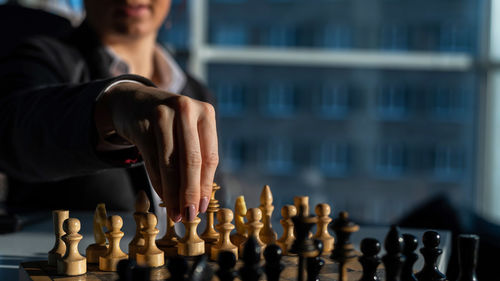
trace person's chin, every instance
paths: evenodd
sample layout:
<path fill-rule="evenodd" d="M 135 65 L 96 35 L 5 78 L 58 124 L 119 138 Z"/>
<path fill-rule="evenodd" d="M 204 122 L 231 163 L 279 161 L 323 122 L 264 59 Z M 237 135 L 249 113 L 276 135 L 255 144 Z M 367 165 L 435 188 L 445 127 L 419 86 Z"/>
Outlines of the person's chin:
<path fill-rule="evenodd" d="M 116 27 L 116 33 L 122 36 L 126 36 L 132 38 L 136 38 L 145 36 L 149 35 L 153 32 L 155 31 L 151 28 L 150 24 L 144 23 L 136 23 L 132 24 L 128 23 L 130 24 L 121 24 L 117 26 Z"/>

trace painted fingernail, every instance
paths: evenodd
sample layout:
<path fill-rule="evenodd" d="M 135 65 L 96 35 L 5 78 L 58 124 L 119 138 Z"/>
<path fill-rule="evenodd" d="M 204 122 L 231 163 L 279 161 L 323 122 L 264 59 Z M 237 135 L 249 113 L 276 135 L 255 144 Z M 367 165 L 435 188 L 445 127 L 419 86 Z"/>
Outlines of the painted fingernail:
<path fill-rule="evenodd" d="M 208 207 L 209 202 L 209 198 L 205 196 L 206 197 L 202 197 L 200 203 L 200 207 L 199 209 L 200 213 L 205 213 Z"/>
<path fill-rule="evenodd" d="M 175 215 L 173 219 L 174 222 L 177 223 L 181 221 L 182 217 L 180 213 L 176 215 Z"/>
<path fill-rule="evenodd" d="M 190 205 L 185 208 L 185 218 L 189 221 L 193 221 L 195 219 L 196 215 L 196 210 L 194 205 Z"/>
<path fill-rule="evenodd" d="M 172 219 L 175 223 L 176 223 L 180 222 L 182 217 L 178 209 L 174 208 L 169 208 L 168 210 L 168 214 Z"/>

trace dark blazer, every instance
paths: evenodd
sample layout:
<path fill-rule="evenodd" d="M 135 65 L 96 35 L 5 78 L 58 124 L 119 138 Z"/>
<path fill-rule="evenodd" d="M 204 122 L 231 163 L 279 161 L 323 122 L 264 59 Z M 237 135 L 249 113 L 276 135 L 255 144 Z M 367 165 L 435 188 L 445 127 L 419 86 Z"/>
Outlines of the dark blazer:
<path fill-rule="evenodd" d="M 142 163 L 132 164 L 125 159 L 137 158 L 138 154 L 135 148 L 106 154 L 98 154 L 95 150 L 97 136 L 93 116 L 95 99 L 109 84 L 119 79 L 132 79 L 153 85 L 150 81 L 139 76 L 131 75 L 112 77 L 108 71 L 111 60 L 93 31 L 85 23 L 62 38 L 40 37 L 29 40 L 0 62 L 0 170 L 8 175 L 9 188 L 7 202 L 10 207 L 49 208 L 93 209 L 98 202 L 106 202 L 109 209 L 130 210 L 133 206 L 133 196 L 138 189 L 147 189 L 147 181 Z M 181 94 L 212 103 L 208 90 L 188 75 L 187 83 Z"/>

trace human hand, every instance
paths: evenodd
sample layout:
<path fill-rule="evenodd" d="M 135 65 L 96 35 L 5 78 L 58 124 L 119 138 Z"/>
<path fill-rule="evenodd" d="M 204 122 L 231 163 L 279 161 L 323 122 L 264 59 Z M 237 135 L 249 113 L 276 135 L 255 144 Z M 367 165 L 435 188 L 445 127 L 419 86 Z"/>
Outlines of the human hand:
<path fill-rule="evenodd" d="M 218 152 L 218 144 L 214 109 L 212 105 L 192 99 L 188 97 L 166 92 L 156 88 L 128 82 L 124 82 L 114 86 L 99 99 L 96 105 L 96 124 L 99 133 L 102 137 L 110 127 L 120 136 L 136 146 L 142 155 L 153 186 L 158 194 L 165 201 L 169 216 L 177 223 L 183 216 L 190 221 L 196 217 L 197 213 L 206 211 L 211 194 L 215 171 L 219 161 Z"/>

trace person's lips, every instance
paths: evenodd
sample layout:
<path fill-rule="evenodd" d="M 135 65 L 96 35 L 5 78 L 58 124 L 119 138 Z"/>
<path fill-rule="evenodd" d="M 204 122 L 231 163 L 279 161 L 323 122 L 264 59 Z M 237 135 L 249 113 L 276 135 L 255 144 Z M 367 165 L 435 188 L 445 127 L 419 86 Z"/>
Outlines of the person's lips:
<path fill-rule="evenodd" d="M 150 8 L 149 5 L 139 4 L 131 4 L 124 6 L 123 9 L 122 9 L 125 14 L 130 17 L 140 17 L 145 15 L 149 13 L 150 12 Z"/>

